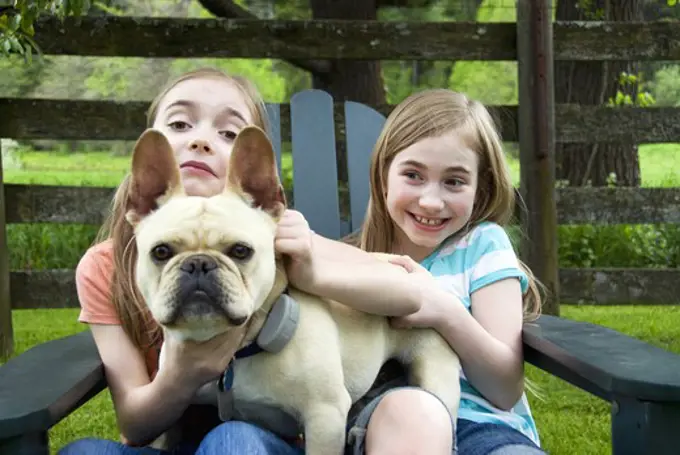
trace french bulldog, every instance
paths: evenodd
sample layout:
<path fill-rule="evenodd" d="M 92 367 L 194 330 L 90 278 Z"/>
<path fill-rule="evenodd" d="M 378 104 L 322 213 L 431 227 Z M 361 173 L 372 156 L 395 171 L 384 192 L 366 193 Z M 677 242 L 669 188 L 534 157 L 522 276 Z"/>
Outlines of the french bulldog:
<path fill-rule="evenodd" d="M 230 158 L 226 185 L 221 193 L 210 198 L 188 196 L 183 189 L 178 165 L 170 145 L 161 132 L 148 128 L 135 144 L 131 168 L 132 179 L 127 220 L 133 226 L 138 253 L 135 272 L 136 284 L 153 317 L 162 328 L 165 337 L 202 341 L 244 324 L 249 324 L 242 347 L 254 342 L 276 299 L 285 291 L 299 304 L 298 324 L 293 336 L 278 353 L 263 352 L 233 361 L 233 399 L 276 407 L 296 417 L 304 436 L 306 454 L 315 455 L 342 455 L 346 442 L 346 422 L 350 407 L 369 390 L 387 359 L 396 358 L 408 367 L 410 383 L 433 393 L 446 405 L 455 422 L 460 396 L 460 364 L 458 356 L 434 329 L 397 329 L 390 326 L 388 318 L 355 310 L 346 305 L 303 292 L 289 285 L 281 257 L 275 251 L 274 244 L 277 222 L 286 207 L 284 192 L 278 176 L 275 155 L 266 133 L 256 126 L 248 126 L 238 134 Z"/>

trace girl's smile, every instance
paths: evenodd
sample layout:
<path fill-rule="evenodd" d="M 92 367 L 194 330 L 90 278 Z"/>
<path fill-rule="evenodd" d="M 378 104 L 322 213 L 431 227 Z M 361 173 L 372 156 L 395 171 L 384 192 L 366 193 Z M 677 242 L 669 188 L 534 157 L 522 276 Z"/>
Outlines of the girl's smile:
<path fill-rule="evenodd" d="M 470 220 L 476 195 L 478 158 L 477 153 L 469 148 L 456 130 L 438 136 L 427 138 L 417 142 L 396 154 L 388 170 L 386 190 L 386 205 L 389 215 L 395 226 L 395 250 L 415 258 L 424 258 L 451 235 L 461 230 Z"/>
<path fill-rule="evenodd" d="M 417 228 L 430 232 L 436 232 L 444 229 L 447 225 L 451 218 L 433 218 L 417 215 L 411 212 L 407 212 L 413 220 Z"/>

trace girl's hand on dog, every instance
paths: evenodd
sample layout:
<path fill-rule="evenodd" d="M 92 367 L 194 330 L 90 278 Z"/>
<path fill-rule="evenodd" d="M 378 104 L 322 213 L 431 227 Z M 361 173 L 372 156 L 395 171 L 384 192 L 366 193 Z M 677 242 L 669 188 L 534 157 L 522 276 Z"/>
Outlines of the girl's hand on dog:
<path fill-rule="evenodd" d="M 396 256 L 388 258 L 390 263 L 401 266 L 409 273 L 409 277 L 416 280 L 421 290 L 421 306 L 419 310 L 406 316 L 391 318 L 391 326 L 398 328 L 436 328 L 443 321 L 446 316 L 451 314 L 450 305 L 458 300 L 449 293 L 444 291 L 430 272 L 408 256 Z"/>
<path fill-rule="evenodd" d="M 313 284 L 314 280 L 313 251 L 313 233 L 309 226 L 308 222 L 300 212 L 289 209 L 285 211 L 278 224 L 275 242 L 276 251 L 287 256 L 285 263 L 288 278 L 292 284 L 299 288 L 304 290 L 310 288 Z"/>
<path fill-rule="evenodd" d="M 243 326 L 230 328 L 227 332 L 216 336 L 204 342 L 184 341 L 169 337 L 164 340 L 164 353 L 166 357 L 163 369 L 167 368 L 172 376 L 191 390 L 196 390 L 207 382 L 215 380 L 223 374 L 242 342 L 249 324 L 244 324 Z"/>

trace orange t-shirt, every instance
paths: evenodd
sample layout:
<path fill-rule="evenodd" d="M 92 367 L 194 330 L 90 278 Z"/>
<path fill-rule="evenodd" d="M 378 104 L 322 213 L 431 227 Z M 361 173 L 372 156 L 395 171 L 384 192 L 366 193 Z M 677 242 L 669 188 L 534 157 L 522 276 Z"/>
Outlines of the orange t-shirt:
<path fill-rule="evenodd" d="M 75 272 L 76 287 L 81 309 L 78 320 L 84 323 L 98 324 L 121 325 L 120 319 L 113 304 L 111 287 L 114 268 L 113 251 L 113 241 L 110 239 L 89 248 L 79 262 Z M 158 370 L 158 349 L 149 349 L 144 355 L 148 373 L 152 379 Z"/>

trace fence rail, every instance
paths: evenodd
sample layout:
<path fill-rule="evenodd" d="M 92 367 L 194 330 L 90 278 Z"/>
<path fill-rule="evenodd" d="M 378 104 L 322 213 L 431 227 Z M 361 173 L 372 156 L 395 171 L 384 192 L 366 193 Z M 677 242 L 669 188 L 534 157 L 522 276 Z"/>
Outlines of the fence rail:
<path fill-rule="evenodd" d="M 515 23 L 306 20 L 211 19 L 152 18 L 134 17 L 69 17 L 62 21 L 51 16 L 35 22 L 35 40 L 45 54 L 114 57 L 198 58 L 203 57 L 226 58 L 413 60 L 470 60 L 501 61 L 517 60 Z M 559 60 L 601 61 L 606 60 L 680 60 L 680 36 L 677 32 L 677 24 L 670 22 L 575 22 L 554 23 L 554 59 Z"/>
<path fill-rule="evenodd" d="M 19 139 L 126 140 L 136 140 L 145 125 L 145 114 L 150 103 L 143 101 L 73 100 L 61 99 L 0 98 L 0 137 Z M 680 107 L 654 107 L 650 108 L 589 106 L 562 104 L 556 106 L 556 141 L 563 143 L 663 143 L 680 142 Z M 490 109 L 499 124 L 505 141 L 514 142 L 518 140 L 517 105 L 491 105 Z M 288 104 L 280 104 L 282 141 L 290 141 L 290 109 Z M 337 102 L 334 110 L 336 124 L 343 124 L 343 108 Z M 372 106 L 386 116 L 393 109 L 393 105 Z"/>
<path fill-rule="evenodd" d="M 558 221 L 560 225 L 579 224 L 597 224 L 602 225 L 627 224 L 680 223 L 680 188 L 558 188 L 556 192 Z M 108 208 L 115 188 L 39 185 L 5 184 L 6 208 L 6 220 L 8 224 L 20 223 L 101 224 Z M 289 201 L 294 199 L 294 193 L 289 190 L 287 195 Z M 348 197 L 340 197 L 341 204 L 348 204 Z M 349 207 L 342 207 L 341 213 L 349 213 Z M 518 200 L 518 210 L 522 203 Z"/>
<path fill-rule="evenodd" d="M 577 268 L 564 268 L 559 270 L 560 300 L 566 303 L 575 303 L 586 302 L 597 305 L 669 304 L 675 304 L 680 293 L 680 271 L 676 269 L 603 268 L 599 269 Z M 55 269 L 55 270 L 11 271 L 10 278 L 11 301 L 13 309 L 68 308 L 79 308 L 73 270 L 67 269 Z"/>

